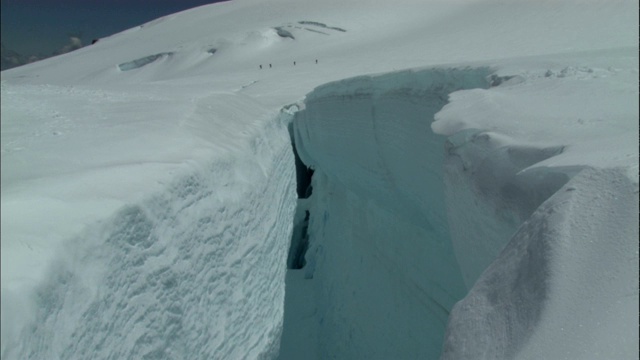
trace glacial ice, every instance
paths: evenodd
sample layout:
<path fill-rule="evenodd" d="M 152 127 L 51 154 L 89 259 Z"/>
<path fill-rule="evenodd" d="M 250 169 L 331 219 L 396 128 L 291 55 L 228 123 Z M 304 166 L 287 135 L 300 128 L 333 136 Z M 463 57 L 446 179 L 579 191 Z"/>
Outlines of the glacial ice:
<path fill-rule="evenodd" d="M 545 161 L 563 154 L 564 146 L 513 144 L 507 136 L 496 132 L 467 129 L 447 137 L 433 133 L 429 127 L 436 113 L 447 103 L 448 94 L 463 89 L 484 89 L 496 80 L 488 68 L 445 69 L 436 68 L 349 79 L 321 86 L 308 95 L 293 123 L 295 149 L 303 163 L 313 169 L 311 197 L 299 200 L 298 226 L 304 229 L 306 255 L 301 269 L 289 266 L 280 359 L 371 358 L 484 359 L 558 357 L 562 353 L 592 357 L 592 347 L 579 348 L 581 336 L 596 342 L 600 331 L 594 320 L 571 316 L 573 303 L 583 315 L 591 308 L 608 307 L 601 300 L 610 297 L 616 317 L 637 307 L 637 294 L 626 298 L 626 285 L 638 276 L 638 266 L 632 262 L 637 229 L 629 214 L 637 214 L 637 184 L 617 170 L 597 170 L 583 166 L 543 166 Z M 598 346 L 601 353 L 624 359 L 638 349 L 623 339 Z M 594 209 L 581 205 L 603 190 L 606 200 L 597 203 L 617 215 L 589 225 Z M 564 266 L 588 266 L 590 260 L 601 265 L 610 262 L 616 266 L 597 270 L 612 281 L 588 291 L 589 283 L 604 281 L 592 270 L 567 271 Z M 562 318 L 567 329 L 571 328 L 573 341 L 565 346 L 554 346 L 552 333 L 558 333 L 558 318 Z M 638 334 L 631 321 L 604 318 L 601 324 L 619 324 L 625 333 Z M 586 255 L 572 254 L 570 242 L 590 241 L 595 246 L 577 245 Z M 630 252 L 629 261 L 617 262 L 613 258 L 621 251 Z M 611 237 L 611 251 L 602 249 Z M 624 204 L 610 202 L 623 195 Z M 588 178 L 590 186 L 580 186 Z M 309 213 L 303 222 L 301 212 Z"/>

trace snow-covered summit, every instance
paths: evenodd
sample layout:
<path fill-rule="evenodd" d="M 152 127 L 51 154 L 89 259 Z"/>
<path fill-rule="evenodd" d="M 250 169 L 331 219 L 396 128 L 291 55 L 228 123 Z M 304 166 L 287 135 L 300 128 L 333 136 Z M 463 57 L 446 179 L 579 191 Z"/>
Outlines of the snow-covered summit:
<path fill-rule="evenodd" d="M 497 1 L 468 0 L 442 1 L 235 0 L 173 14 L 111 36 L 75 52 L 2 72 L 2 358 L 275 358 L 410 358 L 626 358 L 638 353 L 637 309 L 638 305 L 638 2 L 629 0 Z M 309 173 L 313 169 L 308 198 L 296 200 L 296 188 Z M 288 251 L 296 257 L 302 269 L 286 269 Z"/>

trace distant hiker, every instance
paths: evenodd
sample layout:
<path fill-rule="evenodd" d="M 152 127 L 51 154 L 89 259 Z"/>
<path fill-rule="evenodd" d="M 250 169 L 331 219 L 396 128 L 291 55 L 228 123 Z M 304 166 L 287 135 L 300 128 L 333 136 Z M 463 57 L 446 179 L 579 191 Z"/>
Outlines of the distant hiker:
<path fill-rule="evenodd" d="M 262 65 L 260 63 L 259 68 L 262 69 Z"/>
<path fill-rule="evenodd" d="M 316 58 L 315 63 L 318 64 L 318 60 Z"/>
<path fill-rule="evenodd" d="M 272 64 L 269 64 L 269 67 L 272 68 Z"/>
<path fill-rule="evenodd" d="M 295 60 L 293 63 L 294 67 L 296 64 Z"/>

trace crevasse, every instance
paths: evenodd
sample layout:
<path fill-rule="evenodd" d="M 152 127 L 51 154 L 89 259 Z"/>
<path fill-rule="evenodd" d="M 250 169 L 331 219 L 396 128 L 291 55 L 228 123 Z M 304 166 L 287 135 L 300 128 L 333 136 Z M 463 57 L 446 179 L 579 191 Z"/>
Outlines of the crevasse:
<path fill-rule="evenodd" d="M 299 201 L 297 223 L 305 232 L 294 233 L 294 244 L 306 243 L 302 269 L 290 268 L 287 278 L 284 326 L 280 358 L 355 359 L 421 358 L 434 360 L 440 356 L 449 315 L 455 303 L 462 299 L 483 271 L 496 257 L 521 223 L 545 200 L 567 182 L 572 172 L 546 169 L 530 173 L 519 173 L 525 168 L 560 152 L 561 148 L 544 149 L 500 146 L 488 132 L 467 130 L 448 139 L 433 132 L 430 127 L 433 117 L 447 102 L 448 94 L 458 90 L 492 86 L 490 68 L 440 69 L 436 68 L 349 79 L 321 86 L 308 95 L 301 110 L 296 113 L 292 129 L 296 152 L 304 164 L 313 170 L 312 195 Z M 307 170 L 298 165 L 299 173 Z"/>

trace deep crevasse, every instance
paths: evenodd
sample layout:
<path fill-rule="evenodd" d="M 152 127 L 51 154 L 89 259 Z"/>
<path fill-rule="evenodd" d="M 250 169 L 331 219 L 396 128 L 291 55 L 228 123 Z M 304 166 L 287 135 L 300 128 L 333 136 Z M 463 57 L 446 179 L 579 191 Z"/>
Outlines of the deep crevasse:
<path fill-rule="evenodd" d="M 448 138 L 432 133 L 430 126 L 434 114 L 446 104 L 448 94 L 459 89 L 486 88 L 500 83 L 488 68 L 411 71 L 350 79 L 321 86 L 308 95 L 303 108 L 294 119 L 295 146 L 303 162 L 314 169 L 312 197 L 299 201 L 299 210 L 308 211 L 308 248 L 303 269 L 288 271 L 284 326 L 280 359 L 304 358 L 369 359 L 408 358 L 451 359 L 535 358 L 538 353 L 553 359 L 567 354 L 624 356 L 635 353 L 634 335 L 617 337 L 606 344 L 597 341 L 601 327 L 593 322 L 622 325 L 624 334 L 638 332 L 619 316 L 637 308 L 637 295 L 625 295 L 638 272 L 637 263 L 633 265 L 633 239 L 637 239 L 637 221 L 617 215 L 600 220 L 604 233 L 589 225 L 588 208 L 565 204 L 587 203 L 594 192 L 603 191 L 610 197 L 601 204 L 611 212 L 637 213 L 636 185 L 623 175 L 625 170 L 597 170 L 581 166 L 543 167 L 534 165 L 564 152 L 563 146 L 531 146 L 505 142 L 501 134 L 477 129 L 463 130 Z M 611 265 L 600 269 L 610 281 L 604 279 L 588 268 L 596 253 L 603 253 L 602 261 Z M 572 329 L 572 342 L 558 345 L 553 341 L 566 329 Z M 610 320 L 588 314 L 595 308 L 612 310 Z M 628 261 L 617 262 L 614 253 L 629 251 Z M 609 242 L 616 250 L 603 251 Z M 588 337 L 591 346 L 579 346 Z M 626 201 L 612 203 L 618 196 Z"/>
<path fill-rule="evenodd" d="M 450 309 L 467 291 L 453 250 L 445 205 L 443 173 L 445 138 L 433 133 L 429 127 L 433 115 L 446 105 L 448 93 L 465 88 L 488 87 L 485 77 L 491 72 L 486 68 L 475 69 L 437 69 L 394 73 L 376 77 L 361 77 L 321 86 L 307 97 L 304 110 L 297 113 L 294 122 L 295 145 L 303 162 L 315 170 L 312 181 L 313 195 L 303 204 L 309 208 L 309 248 L 304 269 L 289 272 L 304 272 L 306 280 L 290 279 L 287 290 L 296 285 L 309 288 L 313 295 L 310 299 L 315 302 L 315 313 L 301 327 L 318 327 L 310 332 L 318 336 L 305 351 L 304 358 L 438 358 Z M 295 300 L 289 300 L 285 307 L 285 326 L 281 358 L 296 357 L 287 349 L 304 340 L 294 333 L 288 338 L 287 311 Z"/>

